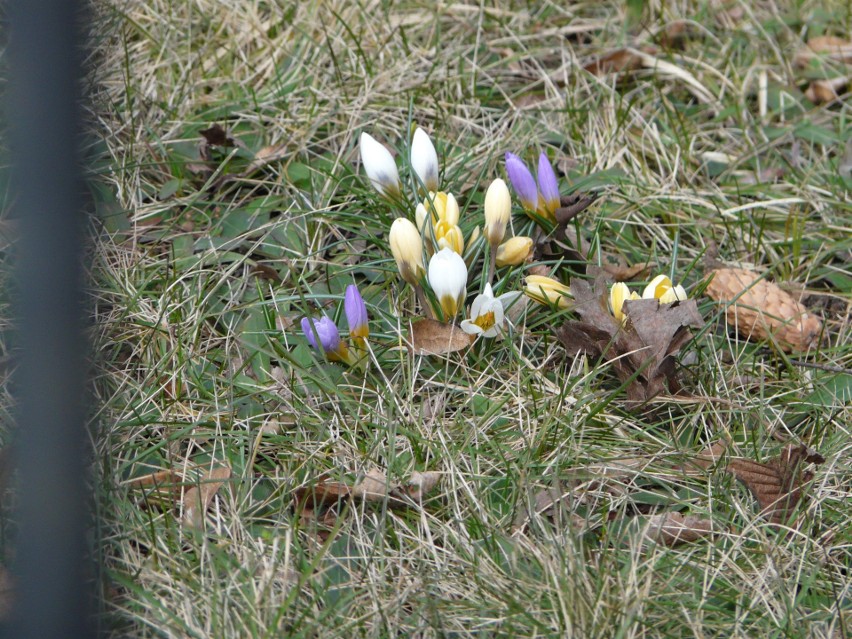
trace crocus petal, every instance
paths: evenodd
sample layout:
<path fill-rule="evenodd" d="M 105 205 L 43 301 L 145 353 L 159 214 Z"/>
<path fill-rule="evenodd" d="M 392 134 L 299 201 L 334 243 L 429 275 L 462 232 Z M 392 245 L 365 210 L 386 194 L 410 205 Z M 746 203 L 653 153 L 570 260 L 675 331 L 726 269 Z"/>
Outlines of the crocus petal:
<path fill-rule="evenodd" d="M 369 335 L 368 321 L 368 317 L 366 305 L 356 285 L 351 283 L 346 289 L 344 299 L 344 307 L 350 334 L 355 337 L 360 337 L 365 338 Z"/>
<path fill-rule="evenodd" d="M 659 275 L 652 280 L 645 288 L 642 294 L 642 299 L 659 299 L 668 290 L 672 287 L 672 281 L 665 275 Z"/>
<path fill-rule="evenodd" d="M 411 165 L 413 170 L 425 187 L 427 191 L 437 191 L 439 184 L 438 172 L 439 173 L 437 153 L 431 140 L 424 130 L 419 127 L 417 127 L 413 136 L 411 148 Z"/>
<path fill-rule="evenodd" d="M 508 177 L 523 207 L 527 210 L 532 212 L 537 209 L 538 197 L 538 192 L 536 183 L 531 173 L 525 164 L 517 155 L 507 152 L 505 155 L 505 165 Z"/>
<path fill-rule="evenodd" d="M 611 311 L 616 320 L 623 322 L 627 319 L 623 311 L 623 305 L 624 301 L 630 298 L 630 291 L 627 285 L 621 282 L 619 282 L 612 285 L 609 298 Z"/>
<path fill-rule="evenodd" d="M 548 213 L 553 214 L 560 205 L 560 196 L 557 178 L 553 169 L 545 153 L 542 152 L 539 158 L 537 178 L 538 176 L 538 188 L 545 207 Z"/>
<path fill-rule="evenodd" d="M 303 318 L 301 322 L 302 329 L 310 345 L 315 349 L 320 350 L 315 337 L 318 337 L 321 350 L 327 353 L 332 353 L 337 352 L 340 348 L 340 343 L 339 332 L 334 322 L 326 316 L 324 316 L 318 320 L 311 318 Z"/>
<path fill-rule="evenodd" d="M 446 320 L 452 319 L 456 315 L 464 297 L 467 280 L 467 268 L 461 256 L 450 248 L 443 248 L 430 259 L 428 270 L 428 282 L 440 304 Z"/>
<path fill-rule="evenodd" d="M 368 177 L 378 192 L 384 195 L 397 195 L 400 190 L 400 183 L 398 171 L 395 161 L 389 150 L 367 133 L 362 131 L 359 144 L 361 160 Z"/>
<path fill-rule="evenodd" d="M 665 291 L 662 296 L 660 296 L 659 300 L 661 304 L 670 304 L 679 301 L 683 301 L 687 299 L 687 294 L 682 285 L 677 285 Z"/>

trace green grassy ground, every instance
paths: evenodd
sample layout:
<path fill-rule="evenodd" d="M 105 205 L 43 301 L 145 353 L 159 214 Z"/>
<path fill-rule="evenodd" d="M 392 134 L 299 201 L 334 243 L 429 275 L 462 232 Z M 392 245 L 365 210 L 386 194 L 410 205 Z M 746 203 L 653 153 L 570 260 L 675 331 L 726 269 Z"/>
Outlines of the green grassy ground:
<path fill-rule="evenodd" d="M 688 3 L 501 3 L 291 2 L 98 2 L 94 121 L 99 139 L 96 188 L 99 232 L 92 263 L 97 331 L 97 493 L 103 624 L 117 637 L 259 637 L 306 636 L 847 637 L 850 628 L 850 451 L 852 231 L 848 96 L 815 106 L 803 94 L 814 74 L 849 74 L 842 62 L 799 68 L 793 57 L 812 36 L 851 34 L 852 15 L 844 2 Z M 793 356 L 735 338 L 710 300 L 697 296 L 708 328 L 682 351 L 683 395 L 658 397 L 641 410 L 631 407 L 609 366 L 567 356 L 551 330 L 572 314 L 531 305 L 511 337 L 443 356 L 414 356 L 398 344 L 417 302 L 397 275 L 386 236 L 397 211 L 369 187 L 359 166 L 357 142 L 361 130 L 396 148 L 402 173 L 412 123 L 426 128 L 439 150 L 443 186 L 459 198 L 465 235 L 482 224 L 482 195 L 510 150 L 531 160 L 544 150 L 557 166 L 562 192 L 594 188 L 600 197 L 576 222 L 596 261 L 615 255 L 630 265 L 649 261 L 697 294 L 708 248 L 727 264 L 759 267 L 822 315 L 826 332 L 821 348 Z M 777 530 L 761 519 L 751 495 L 719 465 L 690 473 L 683 469 L 697 453 L 726 437 L 731 455 L 766 461 L 788 442 L 803 442 L 823 454 L 796 531 Z M 398 483 L 416 472 L 439 472 L 441 483 L 419 503 L 396 509 L 386 500 L 350 502 L 322 522 L 299 515 L 293 494 L 323 478 L 353 483 L 376 468 Z M 341 321 L 344 287 L 357 281 L 371 314 L 371 364 L 366 372 L 323 361 L 307 344 L 298 321 L 322 310 Z M 216 465 L 231 467 L 231 477 L 212 500 L 203 533 L 182 524 L 179 498 L 147 496 L 131 480 L 161 470 L 183 471 L 190 486 Z M 713 536 L 673 548 L 646 539 L 647 515 L 673 509 L 711 519 Z M 643 53 L 635 71 L 595 75 L 588 62 L 625 46 Z M 223 125 L 241 145 L 211 148 L 207 169 L 199 163 L 200 130 Z M 535 495 L 554 485 L 570 496 L 551 512 L 535 513 Z M 500 270 L 502 291 L 519 288 L 526 269 Z M 519 235 L 533 227 L 517 206 L 512 229 Z M 551 265 L 566 282 L 577 265 Z M 468 304 L 480 289 L 479 277 L 470 279 Z"/>

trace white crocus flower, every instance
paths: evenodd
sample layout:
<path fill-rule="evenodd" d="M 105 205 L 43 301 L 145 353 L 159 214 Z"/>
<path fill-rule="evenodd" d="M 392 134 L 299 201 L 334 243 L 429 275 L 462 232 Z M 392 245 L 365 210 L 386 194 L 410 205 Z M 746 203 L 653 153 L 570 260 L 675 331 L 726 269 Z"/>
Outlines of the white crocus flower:
<path fill-rule="evenodd" d="M 516 291 L 507 293 L 495 298 L 490 284 L 486 284 L 484 291 L 475 298 L 471 307 L 470 319 L 466 319 L 461 322 L 461 329 L 471 335 L 481 335 L 487 338 L 495 337 L 502 331 L 505 318 L 505 310 L 517 300 L 521 293 Z"/>
<path fill-rule="evenodd" d="M 467 277 L 467 268 L 464 261 L 459 254 L 449 248 L 443 248 L 430 259 L 428 269 L 428 281 L 431 288 L 439 302 L 444 314 L 444 319 L 448 321 L 455 317 L 464 300 Z"/>
<path fill-rule="evenodd" d="M 426 132 L 418 126 L 414 133 L 411 146 L 411 166 L 427 191 L 438 191 L 439 183 L 439 179 L 438 175 L 439 171 L 437 154 L 434 145 Z"/>
<path fill-rule="evenodd" d="M 376 190 L 383 195 L 393 196 L 400 194 L 400 181 L 397 166 L 389 150 L 367 133 L 362 131 L 359 144 L 361 160 L 368 177 Z"/>

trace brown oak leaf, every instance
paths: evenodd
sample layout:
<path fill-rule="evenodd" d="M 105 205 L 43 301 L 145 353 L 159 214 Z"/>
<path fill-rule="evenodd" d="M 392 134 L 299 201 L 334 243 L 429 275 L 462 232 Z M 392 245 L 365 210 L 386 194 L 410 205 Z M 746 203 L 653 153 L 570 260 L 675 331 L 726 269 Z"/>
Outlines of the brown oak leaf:
<path fill-rule="evenodd" d="M 200 481 L 199 485 L 186 490 L 182 501 L 183 507 L 182 523 L 186 526 L 201 528 L 204 523 L 205 514 L 213 499 L 221 487 L 231 476 L 231 469 L 226 466 L 218 466 L 211 469 Z"/>
<path fill-rule="evenodd" d="M 428 317 L 412 323 L 410 334 L 410 347 L 415 354 L 422 355 L 441 355 L 461 350 L 470 346 L 473 336 L 467 334 L 457 325 L 443 323 Z"/>
<path fill-rule="evenodd" d="M 803 469 L 806 463 L 822 464 L 825 460 L 823 456 L 803 445 L 791 445 L 784 448 L 780 455 L 763 463 L 743 458 L 736 458 L 729 461 L 727 470 L 746 486 L 758 502 L 761 508 L 760 515 L 768 519 L 770 523 L 777 525 L 787 524 L 799 505 L 805 501 L 805 487 L 814 477 L 813 473 Z"/>
<path fill-rule="evenodd" d="M 686 515 L 676 512 L 667 512 L 647 517 L 646 537 L 658 543 L 670 546 L 694 542 L 712 533 L 712 520 L 692 515 Z"/>
<path fill-rule="evenodd" d="M 663 391 L 677 392 L 679 387 L 675 377 L 675 356 L 691 336 L 690 327 L 701 328 L 704 324 L 694 299 L 672 304 L 661 304 L 656 300 L 627 300 L 623 309 L 629 320 L 624 326 L 613 317 L 608 308 L 608 287 L 603 277 L 598 277 L 593 285 L 576 278 L 571 280 L 571 291 L 575 301 L 574 307 L 582 321 L 568 321 L 555 332 L 569 355 L 585 354 L 603 359 L 610 363 L 620 380 L 627 383 L 626 391 L 629 401 L 646 402 Z"/>

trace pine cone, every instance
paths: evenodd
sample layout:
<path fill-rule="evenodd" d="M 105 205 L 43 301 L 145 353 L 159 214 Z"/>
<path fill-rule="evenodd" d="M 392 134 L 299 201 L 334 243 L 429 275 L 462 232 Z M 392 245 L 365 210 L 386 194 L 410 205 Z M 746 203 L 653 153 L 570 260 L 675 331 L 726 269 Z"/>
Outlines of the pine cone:
<path fill-rule="evenodd" d="M 783 351 L 806 351 L 815 346 L 822 329 L 822 323 L 818 317 L 808 312 L 806 308 L 775 284 L 760 278 L 759 274 L 743 269 L 722 268 L 711 272 L 712 279 L 706 290 L 707 295 L 715 301 L 726 304 L 726 317 L 728 324 L 735 327 L 742 336 L 749 338 L 765 339 L 771 336 Z"/>

